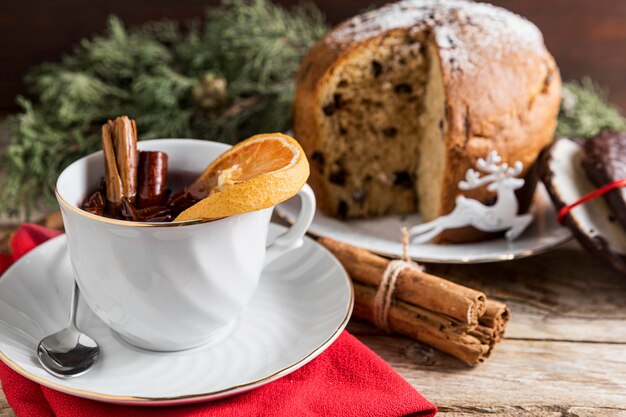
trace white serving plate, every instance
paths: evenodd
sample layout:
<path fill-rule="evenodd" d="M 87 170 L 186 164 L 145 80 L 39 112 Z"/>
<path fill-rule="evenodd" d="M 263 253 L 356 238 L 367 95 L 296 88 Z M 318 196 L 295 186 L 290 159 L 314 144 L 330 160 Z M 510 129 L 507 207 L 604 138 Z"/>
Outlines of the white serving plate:
<path fill-rule="evenodd" d="M 531 209 L 535 216 L 533 222 L 517 240 L 509 243 L 504 237 L 480 242 L 460 244 L 439 244 L 429 243 L 417 245 L 409 245 L 408 255 L 416 261 L 436 263 L 479 263 L 504 261 L 521 258 L 544 252 L 568 241 L 571 237 L 571 232 L 557 223 L 555 210 L 543 185 L 538 184 Z M 403 226 L 409 228 L 422 222 L 420 215 L 390 216 L 374 219 L 344 221 L 326 216 L 318 210 L 309 229 L 310 234 L 320 237 L 328 237 L 384 255 L 398 257 L 402 255 L 401 230 Z M 295 198 L 277 206 L 276 214 L 291 223 L 299 211 L 299 200 Z"/>

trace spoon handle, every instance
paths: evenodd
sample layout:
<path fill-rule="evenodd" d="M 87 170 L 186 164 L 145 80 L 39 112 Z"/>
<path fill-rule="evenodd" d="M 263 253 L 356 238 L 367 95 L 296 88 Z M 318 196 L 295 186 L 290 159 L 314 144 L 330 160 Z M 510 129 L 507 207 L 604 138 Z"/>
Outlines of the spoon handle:
<path fill-rule="evenodd" d="M 77 328 L 76 319 L 76 314 L 78 306 L 79 296 L 79 289 L 77 284 L 75 280 L 74 281 L 74 286 L 72 296 L 71 308 L 70 312 L 69 321 L 69 326 L 71 326 L 75 328 Z"/>

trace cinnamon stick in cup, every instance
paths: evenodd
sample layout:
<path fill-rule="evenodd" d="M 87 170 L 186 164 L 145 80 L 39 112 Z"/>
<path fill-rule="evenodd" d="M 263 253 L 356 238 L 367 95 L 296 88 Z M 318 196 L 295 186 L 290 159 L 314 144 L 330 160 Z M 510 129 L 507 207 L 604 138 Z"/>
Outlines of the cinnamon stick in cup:
<path fill-rule="evenodd" d="M 106 209 L 108 213 L 113 215 L 120 211 L 121 206 L 122 192 L 121 178 L 118 171 L 117 163 L 110 126 L 106 124 L 102 126 L 102 139 L 105 167 L 106 189 Z"/>
<path fill-rule="evenodd" d="M 138 174 L 138 183 L 137 202 L 136 206 L 139 210 L 154 206 L 162 206 L 166 204 L 167 200 L 167 169 L 168 157 L 166 153 L 158 151 L 143 151 L 139 153 Z"/>
<path fill-rule="evenodd" d="M 137 130 L 135 121 L 130 119 L 126 116 L 116 118 L 114 121 L 109 121 L 108 123 L 113 131 L 116 150 L 116 159 L 122 184 L 122 195 L 130 200 L 130 202 L 135 203 L 137 188 L 137 164 L 138 160 L 137 141 Z"/>
<path fill-rule="evenodd" d="M 105 165 L 107 209 L 108 213 L 114 216 L 120 211 L 122 204 L 122 197 L 126 197 L 131 203 L 135 204 L 137 185 L 137 161 L 138 157 L 137 144 L 137 131 L 135 122 L 126 116 L 122 116 L 108 122 L 102 126 L 102 137 Z"/>

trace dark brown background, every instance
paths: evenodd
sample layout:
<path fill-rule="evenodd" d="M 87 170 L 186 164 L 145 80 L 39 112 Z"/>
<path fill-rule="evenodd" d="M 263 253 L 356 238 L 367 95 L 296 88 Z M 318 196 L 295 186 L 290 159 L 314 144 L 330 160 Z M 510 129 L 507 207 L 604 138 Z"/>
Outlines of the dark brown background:
<path fill-rule="evenodd" d="M 148 20 L 166 17 L 184 20 L 191 17 L 200 16 L 205 5 L 217 1 L 197 0 L 152 0 L 148 1 L 130 0 L 0 0 L 0 112 L 15 109 L 15 95 L 25 91 L 20 79 L 28 67 L 44 60 L 55 60 L 82 37 L 103 29 L 108 14 L 117 14 L 127 23 L 139 23 Z M 556 58 L 565 79 L 577 79 L 588 74 L 610 90 L 610 100 L 626 110 L 626 0 L 493 0 L 492 3 L 505 7 L 529 18 L 543 31 L 548 48 Z M 385 0 L 315 0 L 331 22 L 336 23 L 354 14 L 372 4 L 384 4 Z M 298 0 L 276 0 L 285 5 L 296 4 Z"/>

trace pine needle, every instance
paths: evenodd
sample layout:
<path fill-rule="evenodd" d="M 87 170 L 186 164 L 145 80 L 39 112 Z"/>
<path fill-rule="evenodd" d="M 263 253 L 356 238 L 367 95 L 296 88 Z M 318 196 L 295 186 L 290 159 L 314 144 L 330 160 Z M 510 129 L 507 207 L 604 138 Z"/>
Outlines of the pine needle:
<path fill-rule="evenodd" d="M 267 0 L 223 0 L 221 5 L 207 9 L 205 17 L 182 25 L 169 19 L 128 28 L 116 17 L 111 17 L 104 33 L 83 40 L 58 62 L 42 64 L 29 72 L 24 80 L 34 96 L 33 102 L 20 96 L 17 100 L 23 111 L 5 120 L 12 139 L 0 163 L 0 213 L 14 214 L 54 203 L 53 189 L 57 176 L 69 163 L 100 148 L 99 126 L 109 118 L 124 114 L 137 119 L 140 139 L 177 137 L 217 140 L 231 143 L 256 133 L 286 130 L 290 128 L 295 75 L 300 61 L 310 46 L 328 31 L 323 15 L 315 6 L 308 4 L 288 10 Z M 603 129 L 624 130 L 626 126 L 623 116 L 606 102 L 606 93 L 587 78 L 580 83 L 565 83 L 557 134 L 583 137 L 593 135 Z M 201 108 L 194 102 L 192 92 L 202 81 L 220 76 L 228 87 L 225 102 L 220 108 Z"/>
<path fill-rule="evenodd" d="M 190 22 L 186 27 L 168 19 L 128 28 L 115 16 L 111 17 L 104 33 L 83 40 L 58 62 L 43 64 L 31 70 L 24 79 L 35 100 L 17 99 L 23 111 L 6 119 L 11 139 L 0 165 L 0 213 L 15 214 L 23 211 L 28 215 L 32 209 L 54 203 L 54 184 L 59 173 L 73 161 L 100 148 L 99 126 L 109 118 L 124 114 L 137 119 L 140 139 L 179 137 L 217 140 L 233 143 L 253 133 L 287 130 L 290 125 L 293 81 L 300 60 L 310 46 L 328 30 L 320 11 L 310 4 L 289 11 L 266 0 L 225 0 L 222 5 L 207 9 L 205 19 Z M 224 78 L 228 86 L 227 102 L 221 109 L 199 109 L 192 99 L 193 88 L 209 73 Z"/>
<path fill-rule="evenodd" d="M 617 131 L 626 130 L 626 120 L 617 109 L 609 104 L 607 92 L 589 78 L 585 77 L 579 82 L 566 82 L 563 87 L 562 98 L 557 128 L 557 136 L 574 137 L 583 138 L 593 136 L 603 130 L 612 130 Z"/>

